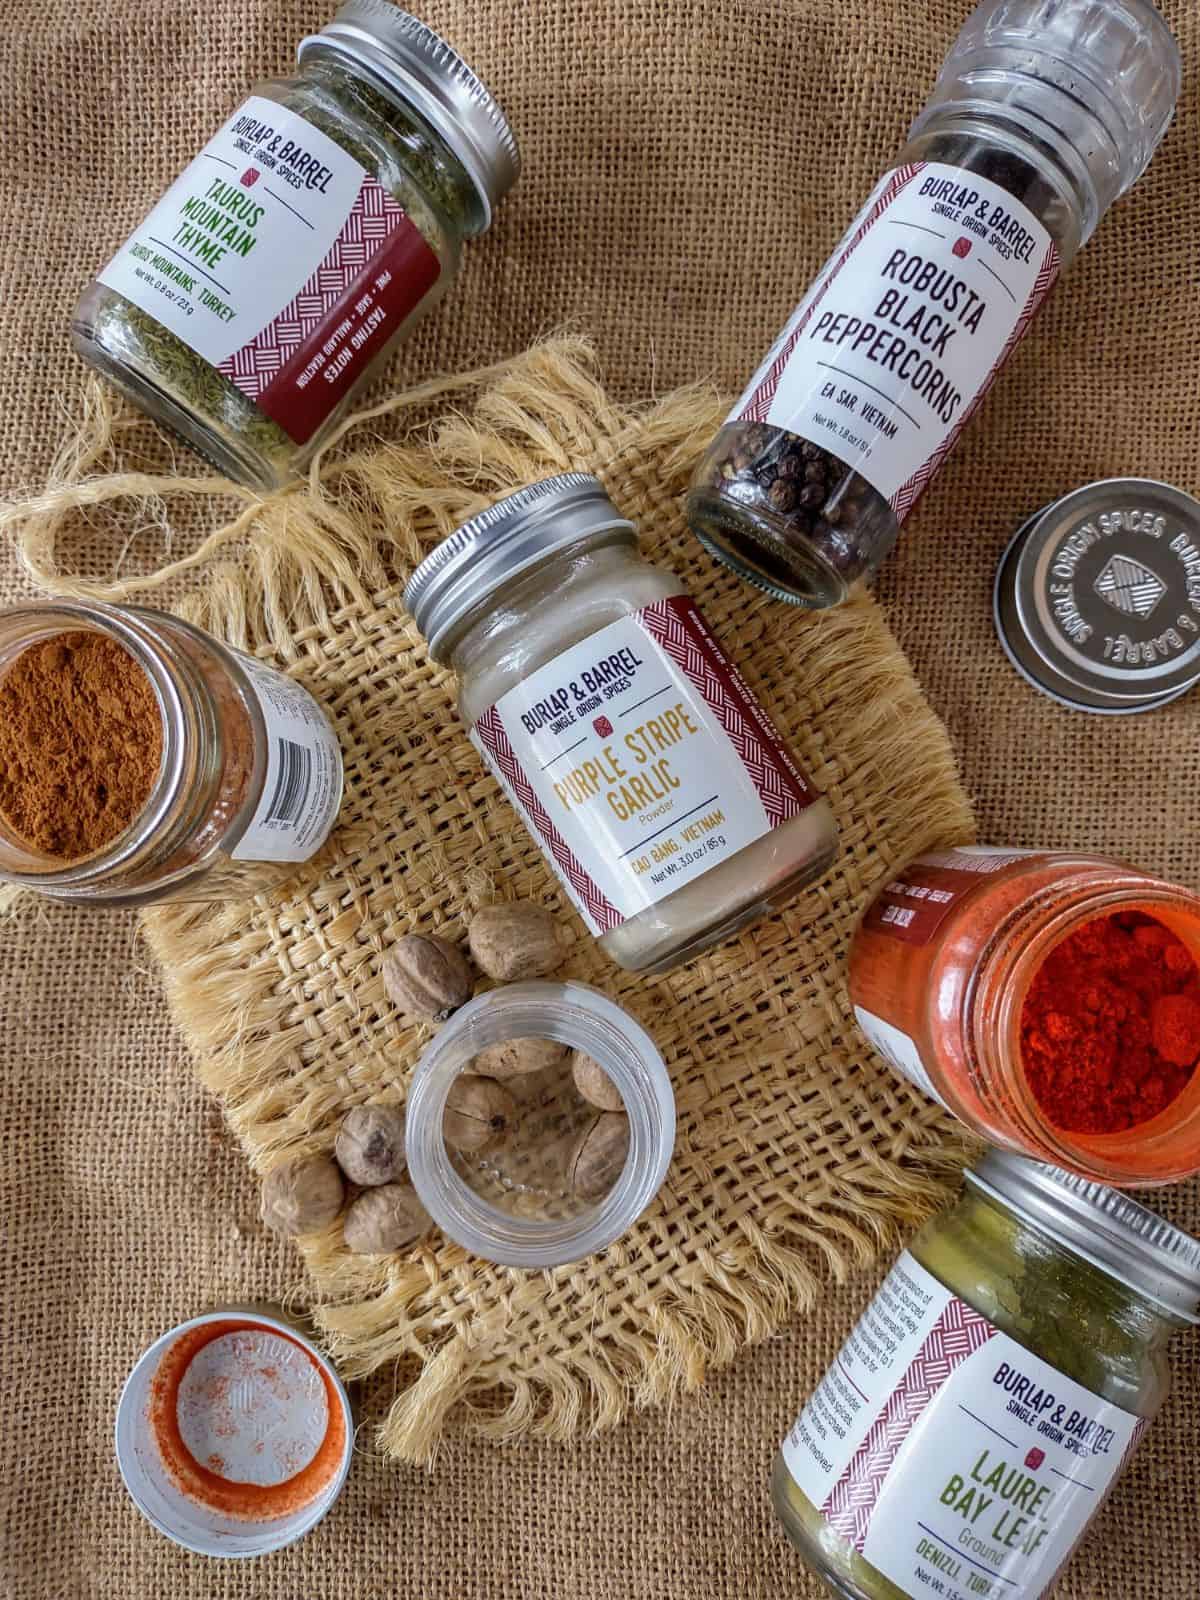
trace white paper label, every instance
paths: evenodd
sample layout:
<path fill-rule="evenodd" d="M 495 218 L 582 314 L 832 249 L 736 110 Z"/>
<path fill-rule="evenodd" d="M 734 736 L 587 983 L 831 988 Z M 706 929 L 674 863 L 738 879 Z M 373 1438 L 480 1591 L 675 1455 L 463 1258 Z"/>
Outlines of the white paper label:
<path fill-rule="evenodd" d="M 360 164 L 316 127 L 274 101 L 251 95 L 170 188 L 101 274 L 100 281 L 140 306 L 217 367 L 277 316 L 314 272 L 345 224 L 366 175 Z"/>
<path fill-rule="evenodd" d="M 871 482 L 902 520 L 936 472 L 1055 280 L 1060 262 L 1056 246 L 1042 223 L 1000 185 L 954 166 L 933 162 L 908 165 L 885 175 L 745 390 L 729 420 L 764 421 L 825 447 Z"/>
<path fill-rule="evenodd" d="M 504 696 L 481 717 L 470 734 L 593 933 L 600 936 L 729 858 L 814 802 L 817 796 L 783 746 L 769 721 L 687 597 L 678 595 L 614 622 L 557 656 Z"/>
<path fill-rule="evenodd" d="M 343 766 L 340 746 L 323 711 L 304 687 L 239 652 L 239 659 L 246 672 L 265 722 L 268 756 L 266 775 L 259 802 L 247 829 L 231 855 L 236 859 L 298 863 L 309 859 L 325 842 L 337 817 L 343 795 Z"/>
<path fill-rule="evenodd" d="M 866 1311 L 785 1441 L 782 1450 L 791 1477 L 829 1525 L 912 1600 L 1001 1600 L 1035 1600 L 1051 1585 L 1144 1430 L 1144 1421 L 1092 1393 L 994 1327 L 905 1252 Z"/>
<path fill-rule="evenodd" d="M 888 1063 L 932 1099 L 946 1107 L 946 1102 L 933 1085 L 914 1039 L 889 1022 L 860 1006 L 854 1005 L 855 1015 L 861 1030 L 869 1042 Z"/>

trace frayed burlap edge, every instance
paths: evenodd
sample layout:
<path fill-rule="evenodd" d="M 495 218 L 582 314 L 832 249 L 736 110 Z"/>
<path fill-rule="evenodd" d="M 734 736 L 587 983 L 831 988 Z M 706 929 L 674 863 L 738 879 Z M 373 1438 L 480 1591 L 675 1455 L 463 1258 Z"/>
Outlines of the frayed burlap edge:
<path fill-rule="evenodd" d="M 31 577 L 59 594 L 159 604 L 201 570 L 206 581 L 175 607 L 236 646 L 302 668 L 304 646 L 348 609 L 397 595 L 397 577 L 462 520 L 518 484 L 588 462 L 616 496 L 655 506 L 677 497 L 724 412 L 718 396 L 698 387 L 635 410 L 614 407 L 597 378 L 593 353 L 583 339 L 559 338 L 480 372 L 422 385 L 349 418 L 299 486 L 265 498 L 213 476 L 186 478 L 130 470 L 96 474 L 121 454 L 137 422 L 93 382 L 81 421 L 43 494 L 0 509 L 0 527 L 15 535 Z M 350 1257 L 337 1227 L 302 1246 L 318 1294 L 317 1319 L 342 1370 L 353 1378 L 394 1362 L 400 1392 L 378 1432 L 383 1449 L 408 1461 L 430 1461 L 452 1411 L 476 1431 L 501 1440 L 528 1433 L 561 1439 L 618 1421 L 628 1408 L 662 1404 L 776 1329 L 788 1313 L 813 1306 L 825 1280 L 865 1267 L 940 1201 L 971 1146 L 936 1109 L 914 1095 L 904 1108 L 903 1131 L 883 1157 L 864 1142 L 852 1182 L 796 1171 L 785 1222 L 771 1229 L 744 1217 L 737 1242 L 695 1246 L 696 1288 L 677 1278 L 636 1328 L 611 1316 L 595 1340 L 563 1350 L 541 1350 L 527 1372 L 511 1360 L 513 1322 L 565 1275 L 504 1273 L 443 1242 L 400 1260 Z M 334 1083 L 319 1083 L 281 1120 L 276 1079 L 298 1048 L 294 1028 L 266 1039 L 261 1018 L 273 1006 L 281 977 L 268 932 L 276 903 L 289 918 L 323 902 L 321 859 L 248 927 L 244 907 L 160 907 L 143 914 L 146 937 L 162 968 L 172 1011 L 257 1169 L 305 1148 L 327 1148 L 328 1117 L 344 1107 Z M 908 773 L 904 804 L 919 821 L 912 848 L 971 837 L 970 807 L 955 785 L 945 735 L 932 716 L 918 729 L 894 715 L 895 695 L 912 688 L 909 668 L 897 649 L 883 662 L 867 633 L 869 601 L 860 595 L 823 623 L 830 641 L 827 694 L 863 681 L 856 734 Z M 78 519 L 121 505 L 139 529 L 165 527 L 179 498 L 231 497 L 234 512 L 189 553 L 150 573 L 88 580 L 65 571 L 60 551 Z M 701 1087 L 684 1081 L 678 1095 L 682 1127 Z M 425 1035 L 412 1029 L 397 1040 L 410 1066 Z M 616 1276 L 633 1241 L 621 1241 L 605 1259 Z M 370 434 L 400 417 L 405 431 L 398 442 Z M 474 1303 L 473 1316 L 443 1314 L 449 1303 Z"/>

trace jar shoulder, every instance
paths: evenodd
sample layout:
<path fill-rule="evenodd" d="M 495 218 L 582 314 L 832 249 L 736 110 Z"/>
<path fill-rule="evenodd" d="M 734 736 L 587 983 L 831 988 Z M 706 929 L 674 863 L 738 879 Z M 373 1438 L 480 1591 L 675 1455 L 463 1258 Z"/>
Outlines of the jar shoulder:
<path fill-rule="evenodd" d="M 382 116 L 382 100 L 365 89 L 353 97 L 344 86 L 341 93 L 328 81 L 300 72 L 293 76 L 262 79 L 254 85 L 251 94 L 271 101 L 303 118 L 353 157 L 403 207 L 440 260 L 444 272 L 456 270 L 466 227 L 432 162 L 422 158 Z"/>
<path fill-rule="evenodd" d="M 630 556 L 615 571 L 608 563 L 603 570 L 583 576 L 567 574 L 558 586 L 551 575 L 536 591 L 507 606 L 501 596 L 498 615 L 491 619 L 489 641 L 459 673 L 459 710 L 464 721 L 470 726 L 502 696 L 560 656 L 598 631 L 659 601 L 687 592 L 678 577 Z"/>

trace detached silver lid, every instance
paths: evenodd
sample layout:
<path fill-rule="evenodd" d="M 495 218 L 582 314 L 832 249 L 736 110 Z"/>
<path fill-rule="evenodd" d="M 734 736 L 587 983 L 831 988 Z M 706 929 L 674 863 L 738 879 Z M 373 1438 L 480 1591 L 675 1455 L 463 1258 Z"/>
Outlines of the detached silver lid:
<path fill-rule="evenodd" d="M 432 126 L 461 162 L 478 194 L 481 210 L 478 233 L 489 225 L 493 209 L 519 177 L 520 159 L 515 137 L 496 99 L 457 52 L 423 22 L 386 0 L 346 0 L 330 23 L 300 42 L 297 53 L 300 60 L 313 51 L 329 50 L 353 60 L 396 91 Z"/>
<path fill-rule="evenodd" d="M 455 625 L 516 576 L 581 539 L 605 531 L 631 544 L 636 542 L 635 526 L 620 514 L 596 477 L 586 473 L 569 473 L 542 480 L 499 501 L 458 528 L 421 562 L 405 587 L 404 602 L 427 641 L 433 659 L 443 661 Z"/>
<path fill-rule="evenodd" d="M 1200 503 L 1187 493 L 1155 480 L 1117 478 L 1086 485 L 1038 512 L 1022 526 L 1002 558 L 994 585 L 994 616 L 1000 639 L 1012 663 L 1035 687 L 1068 707 L 1103 714 L 1127 714 L 1156 708 L 1189 691 L 1200 679 Z"/>
<path fill-rule="evenodd" d="M 1200 1240 L 1180 1230 L 1121 1191 L 1005 1151 L 992 1150 L 964 1174 L 968 1184 L 994 1198 L 1055 1239 L 1060 1244 L 1171 1314 L 1193 1323 L 1200 1322 Z"/>

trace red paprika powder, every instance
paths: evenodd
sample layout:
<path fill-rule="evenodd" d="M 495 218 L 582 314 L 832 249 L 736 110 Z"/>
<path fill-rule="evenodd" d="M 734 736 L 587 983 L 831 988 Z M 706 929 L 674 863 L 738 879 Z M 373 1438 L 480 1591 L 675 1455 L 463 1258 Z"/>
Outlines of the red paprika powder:
<path fill-rule="evenodd" d="M 1148 1121 L 1166 1108 L 1184 1090 L 1200 1058 L 1200 973 L 1190 952 L 1164 925 L 1141 913 L 1130 912 L 1099 918 L 1075 930 L 1052 951 L 1030 984 L 1021 1018 L 1021 1048 L 1027 1080 L 1040 1106 L 1058 1127 L 1075 1132 L 1110 1135 Z"/>
<path fill-rule="evenodd" d="M 880 1056 L 988 1141 L 1110 1184 L 1149 1185 L 1175 1182 L 1200 1172 L 1200 894 L 1109 858 L 1059 851 L 961 847 L 925 854 L 887 878 L 864 913 L 849 950 L 848 987 L 859 1029 Z M 877 1071 L 863 1049 L 863 1070 Z"/>

